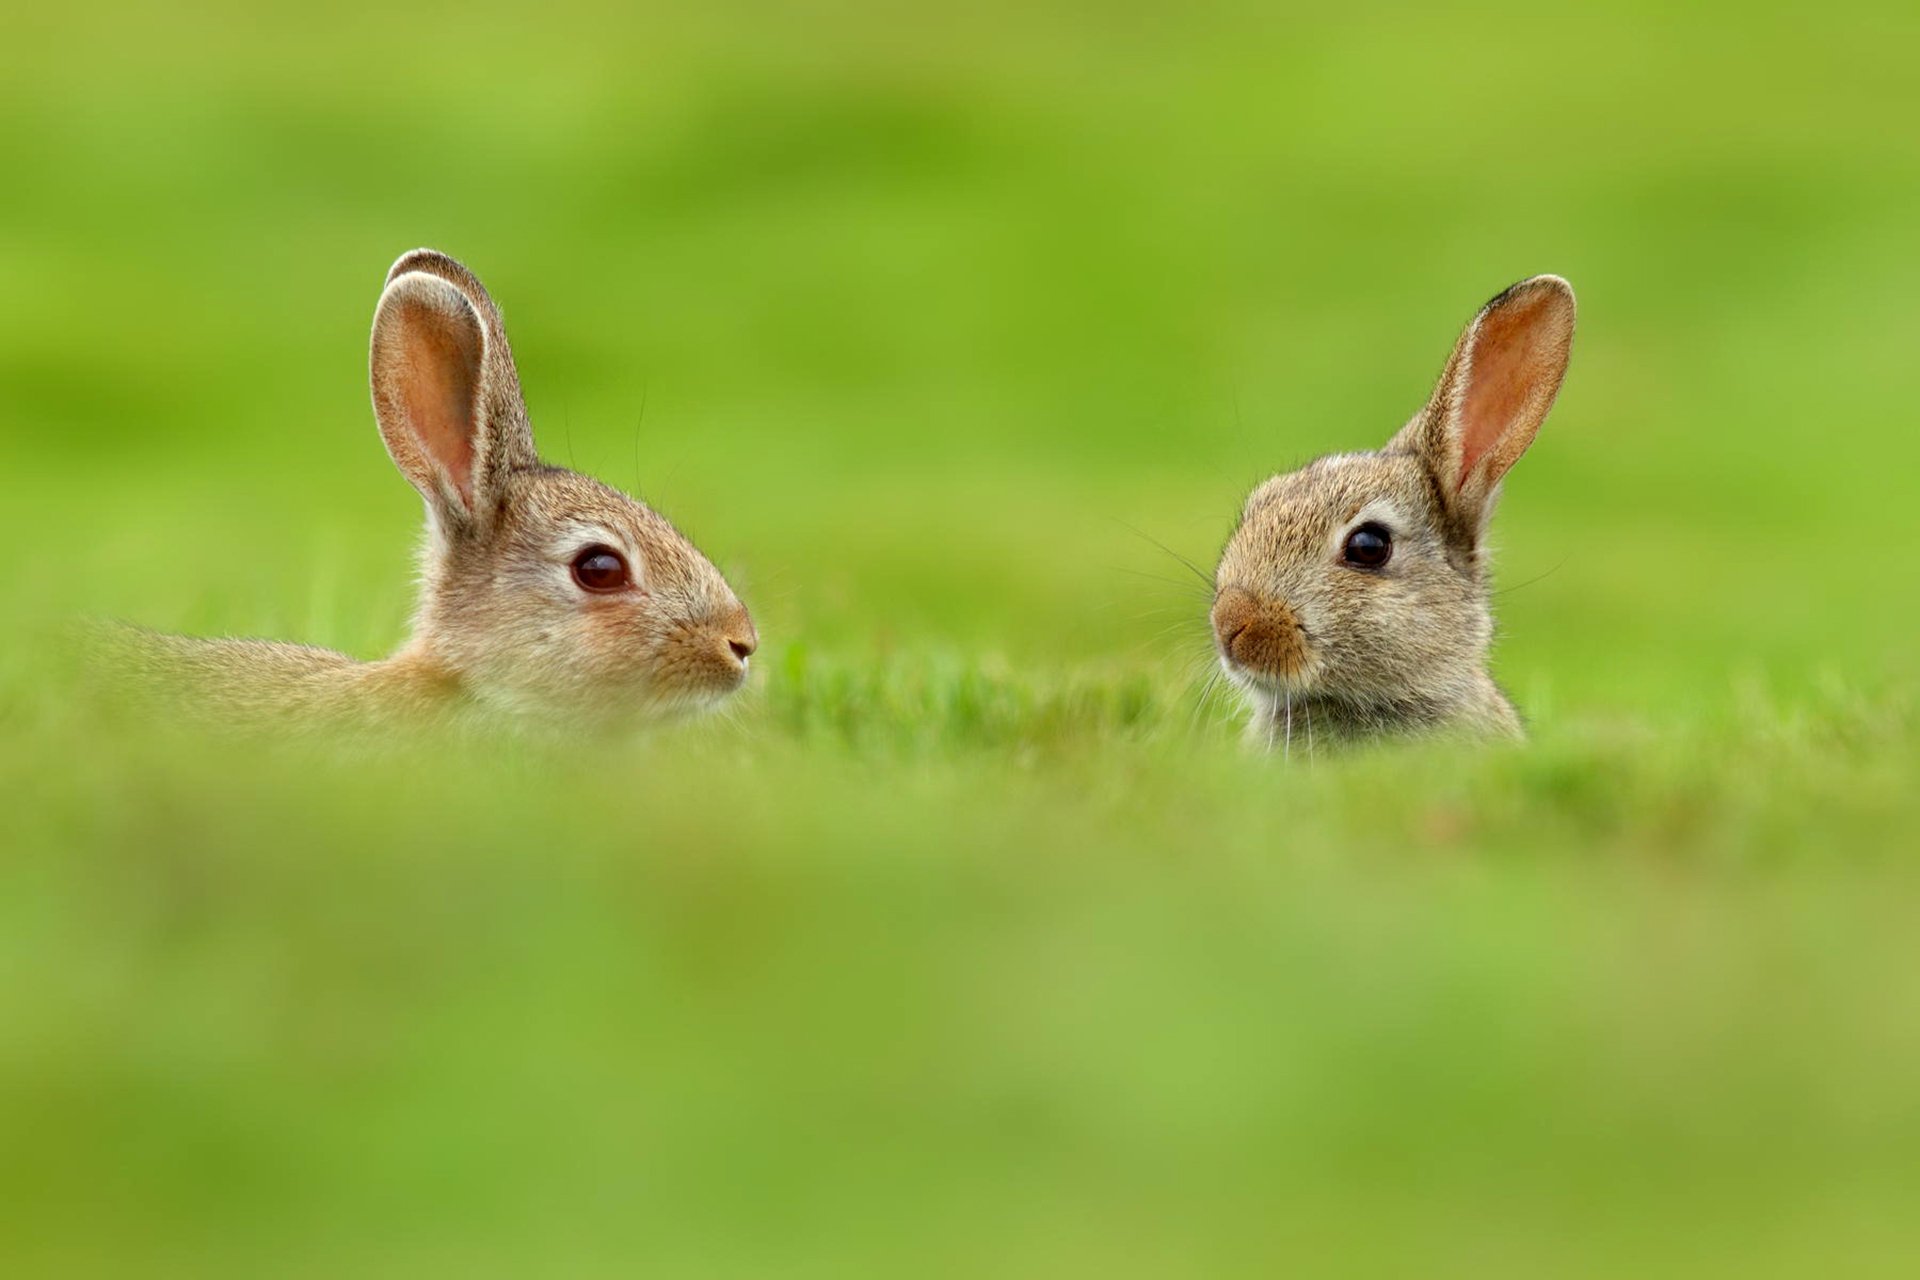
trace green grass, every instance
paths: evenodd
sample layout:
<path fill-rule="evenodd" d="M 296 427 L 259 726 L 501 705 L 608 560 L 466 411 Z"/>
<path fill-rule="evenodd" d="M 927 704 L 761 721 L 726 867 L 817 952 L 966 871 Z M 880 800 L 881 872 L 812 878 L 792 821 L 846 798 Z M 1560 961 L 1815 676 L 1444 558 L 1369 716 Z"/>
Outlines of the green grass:
<path fill-rule="evenodd" d="M 1523 7 L 1280 13 L 1265 5 L 753 9 L 563 5 L 526 10 L 38 10 L 0 42 L 0 539 L 0 1268 L 11 1274 L 1273 1275 L 1901 1275 L 1916 1262 L 1920 699 L 1915 606 L 1920 164 L 1911 7 Z M 502 299 L 545 452 L 645 493 L 711 552 L 751 604 L 766 644 L 753 689 L 727 716 L 626 741 L 232 742 L 105 699 L 71 651 L 75 618 L 302 639 L 374 656 L 403 634 L 418 503 L 383 458 L 365 400 L 365 332 L 385 264 L 420 242 L 461 254 Z M 1568 275 L 1583 303 L 1572 376 L 1497 517 L 1501 674 L 1534 724 L 1527 747 L 1390 746 L 1346 756 L 1249 754 L 1228 700 L 1206 696 L 1205 600 L 1171 551 L 1207 565 L 1249 484 L 1323 451 L 1379 442 L 1419 403 L 1458 325 L 1493 291 L 1537 270 Z"/>

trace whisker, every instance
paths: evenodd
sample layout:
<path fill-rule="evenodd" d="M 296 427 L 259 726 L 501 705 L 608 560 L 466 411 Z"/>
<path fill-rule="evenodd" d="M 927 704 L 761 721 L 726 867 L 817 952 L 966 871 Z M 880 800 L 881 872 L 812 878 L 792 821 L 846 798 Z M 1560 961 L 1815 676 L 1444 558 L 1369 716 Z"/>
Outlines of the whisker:
<path fill-rule="evenodd" d="M 1200 639 L 1201 633 L 1194 627 L 1191 619 L 1181 618 L 1170 622 L 1166 622 L 1150 636 L 1145 639 L 1150 642 L 1156 642 L 1164 639 L 1170 635 L 1183 632 L 1192 632 L 1195 639 Z M 1135 621 L 1148 621 L 1151 615 L 1136 615 Z M 1210 654 L 1212 647 L 1210 640 L 1206 646 Z"/>
<path fill-rule="evenodd" d="M 1114 566 L 1114 571 L 1179 588 L 1185 591 L 1192 591 L 1210 599 L 1212 595 L 1212 582 L 1205 582 L 1206 589 L 1204 593 L 1199 592 L 1193 584 L 1183 579 L 1176 579 L 1124 567 Z"/>
<path fill-rule="evenodd" d="M 1213 580 L 1190 560 L 1158 540 L 1126 523 L 1115 519 L 1115 523 L 1167 554 L 1194 574 L 1197 579 L 1205 585 L 1210 595 L 1214 586 Z"/>
<path fill-rule="evenodd" d="M 1201 718 L 1208 710 L 1211 694 L 1220 674 L 1217 668 L 1203 683 L 1188 720 L 1188 731 L 1190 735 L 1199 731 Z"/>
<path fill-rule="evenodd" d="M 641 474 L 641 441 L 650 392 L 650 379 L 643 378 L 642 387 L 642 402 L 637 413 L 632 440 L 632 468 L 633 482 L 636 492 L 640 486 Z"/>
<path fill-rule="evenodd" d="M 1547 570 L 1531 578 L 1489 593 L 1490 598 L 1502 596 L 1539 582 L 1555 573 L 1567 563 L 1567 559 L 1563 559 Z"/>

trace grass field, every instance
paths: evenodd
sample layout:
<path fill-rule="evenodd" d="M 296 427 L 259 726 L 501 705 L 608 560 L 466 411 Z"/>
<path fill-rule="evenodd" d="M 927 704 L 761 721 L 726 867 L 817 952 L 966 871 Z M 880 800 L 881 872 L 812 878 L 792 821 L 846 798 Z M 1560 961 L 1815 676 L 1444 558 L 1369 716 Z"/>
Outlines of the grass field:
<path fill-rule="evenodd" d="M 1920 828 L 1915 476 L 1920 473 L 1920 106 L 1913 7 L 1758 5 L 1309 9 L 1251 5 L 607 6 L 562 1 L 539 8 L 52 7 L 11 16 L 0 50 L 0 798 L 0 1269 L 11 1275 L 1903 1275 L 1920 1263 Z M 386 264 L 417 243 L 463 256 L 502 300 L 545 453 L 645 494 L 711 553 L 753 608 L 764 642 L 753 689 L 728 716 L 627 741 L 236 744 L 115 704 L 74 656 L 76 618 L 301 639 L 373 657 L 403 636 L 420 505 L 383 456 L 366 401 L 366 332 Z M 1324 451 L 1377 444 L 1420 403 L 1460 323 L 1505 283 L 1544 270 L 1571 278 L 1583 307 L 1571 378 L 1497 517 L 1501 677 L 1533 721 L 1527 748 L 1392 747 L 1345 756 L 1253 756 L 1206 675 L 1205 592 L 1175 557 L 1208 567 L 1252 483 Z"/>

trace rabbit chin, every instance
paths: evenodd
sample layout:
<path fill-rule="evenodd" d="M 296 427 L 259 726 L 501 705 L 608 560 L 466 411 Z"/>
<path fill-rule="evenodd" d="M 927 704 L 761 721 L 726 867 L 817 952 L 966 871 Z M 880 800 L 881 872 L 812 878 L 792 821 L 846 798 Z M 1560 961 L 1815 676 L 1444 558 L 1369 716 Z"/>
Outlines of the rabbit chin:
<path fill-rule="evenodd" d="M 733 676 L 716 672 L 696 679 L 679 678 L 669 681 L 639 680 L 613 683 L 597 681 L 553 687 L 481 687 L 474 690 L 475 700 L 489 711 L 513 720 L 567 729 L 592 728 L 613 729 L 686 720 L 717 710 L 744 686 L 748 673 L 743 669 Z"/>
<path fill-rule="evenodd" d="M 687 719 L 716 711 L 733 697 L 747 683 L 747 673 L 744 669 L 733 678 L 717 678 L 710 684 L 680 685 L 650 689 L 645 709 L 638 714 L 653 721 L 670 721 Z"/>
<path fill-rule="evenodd" d="M 1322 664 L 1314 656 L 1303 657 L 1286 675 L 1252 670 L 1223 657 L 1221 667 L 1228 681 L 1239 690 L 1252 717 L 1249 730 L 1258 733 L 1284 722 L 1289 706 L 1299 709 L 1333 696 L 1323 680 Z"/>
<path fill-rule="evenodd" d="M 1222 671 L 1228 680 L 1258 705 L 1275 704 L 1289 696 L 1296 698 L 1320 693 L 1321 664 L 1313 654 L 1306 654 L 1290 664 L 1285 672 L 1256 671 L 1225 656 L 1219 658 Z"/>

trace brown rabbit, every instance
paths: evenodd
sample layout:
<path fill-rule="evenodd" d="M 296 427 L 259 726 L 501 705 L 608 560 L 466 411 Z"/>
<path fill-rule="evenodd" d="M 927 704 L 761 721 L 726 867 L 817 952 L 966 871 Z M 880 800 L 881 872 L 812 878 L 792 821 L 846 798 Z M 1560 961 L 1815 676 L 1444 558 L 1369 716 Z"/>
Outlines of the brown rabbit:
<path fill-rule="evenodd" d="M 1485 532 L 1502 478 L 1531 443 L 1554 401 L 1568 365 L 1575 320 L 1575 297 L 1565 280 L 1547 274 L 1518 283 L 1485 305 L 1463 331 L 1427 405 L 1379 452 L 1328 456 L 1256 488 L 1217 565 L 1211 624 L 1224 672 L 1246 695 L 1253 713 L 1250 735 L 1266 743 L 1355 738 L 1387 733 L 1447 729 L 1515 738 L 1523 732 L 1517 712 L 1486 670 L 1493 627 L 1488 598 Z"/>
<path fill-rule="evenodd" d="M 460 262 L 425 248 L 402 256 L 390 270 L 374 318 L 370 354 L 372 401 L 380 433 L 397 468 L 425 498 L 427 521 L 420 596 L 410 640 L 388 659 L 363 663 L 324 649 L 258 640 L 150 637 L 146 649 L 214 715 L 309 715 L 355 722 L 419 723 L 491 710 L 576 724 L 711 706 L 744 684 L 758 639 L 747 611 L 715 568 L 664 518 L 632 498 L 585 476 L 540 462 L 499 312 L 480 282 Z"/>

